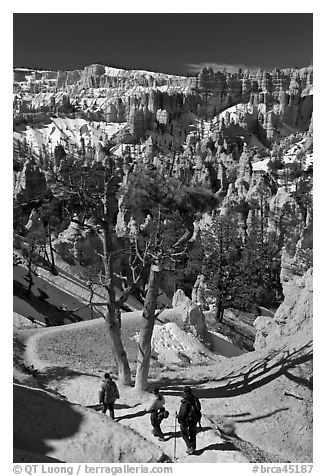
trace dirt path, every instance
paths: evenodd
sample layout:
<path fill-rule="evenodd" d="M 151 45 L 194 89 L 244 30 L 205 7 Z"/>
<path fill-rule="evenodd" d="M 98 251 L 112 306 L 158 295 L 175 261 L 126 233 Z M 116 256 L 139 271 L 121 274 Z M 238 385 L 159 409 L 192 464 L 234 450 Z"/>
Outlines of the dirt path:
<path fill-rule="evenodd" d="M 145 438 L 155 443 L 173 460 L 177 462 L 192 463 L 248 463 L 249 461 L 241 452 L 229 446 L 217 435 L 215 430 L 211 428 L 211 424 L 206 417 L 202 417 L 202 430 L 198 429 L 197 438 L 197 450 L 195 455 L 187 455 L 186 450 L 186 446 L 181 436 L 178 423 L 176 435 L 175 431 L 174 410 L 180 407 L 180 397 L 170 397 L 166 396 L 166 407 L 170 412 L 169 418 L 163 421 L 161 427 L 167 441 L 161 442 L 151 434 L 150 415 L 143 412 L 144 405 L 140 405 L 132 409 L 116 410 L 117 417 L 121 416 L 120 423 L 132 428 Z M 174 459 L 174 447 L 176 439 L 176 459 Z"/>
<path fill-rule="evenodd" d="M 309 364 L 312 357 L 311 340 L 303 329 L 289 340 L 280 342 L 278 349 L 249 353 L 229 359 L 223 357 L 218 364 L 207 366 L 196 365 L 164 370 L 157 366 L 157 374 L 152 373 L 151 380 L 158 381 L 166 400 L 166 407 L 170 414 L 169 418 L 162 423 L 162 429 L 166 436 L 166 442 L 159 442 L 151 433 L 150 416 L 144 412 L 151 396 L 148 392 L 138 396 L 132 388 L 119 388 L 121 397 L 116 406 L 116 415 L 119 419 L 119 424 L 134 429 L 137 433 L 163 450 L 170 458 L 174 459 L 174 414 L 179 408 L 183 385 L 190 385 L 201 400 L 203 413 L 214 419 L 234 418 L 236 425 L 236 431 L 239 438 L 228 444 L 215 431 L 210 421 L 203 418 L 203 430 L 197 434 L 197 455 L 186 456 L 184 442 L 177 431 L 177 457 L 179 462 L 247 462 L 310 461 L 310 449 L 308 442 L 311 432 L 307 407 L 311 399 L 310 383 L 300 384 L 291 373 L 296 366 Z M 70 325 L 79 330 L 75 335 L 84 352 L 69 353 L 73 340 L 67 326 L 40 329 L 26 340 L 25 362 L 40 371 L 39 381 L 42 386 L 63 395 L 70 401 L 98 411 L 98 392 L 105 365 L 98 365 L 96 359 L 90 363 L 88 350 L 93 343 L 94 335 L 92 326 L 98 326 L 95 320 Z M 137 313 L 129 313 L 124 325 L 134 328 Z M 297 434 L 305 430 L 304 436 L 298 440 Z M 66 331 L 65 347 L 60 345 Z M 92 337 L 82 341 L 84 334 Z M 51 345 L 51 352 L 47 352 L 47 345 Z"/>
<path fill-rule="evenodd" d="M 37 345 L 39 338 L 40 340 L 45 333 L 47 335 L 52 334 L 56 334 L 66 331 L 65 326 L 54 326 L 52 327 L 40 328 L 27 339 L 25 344 L 26 346 L 24 355 L 24 359 L 28 365 L 32 366 L 36 369 L 40 371 L 45 371 L 45 369 L 53 367 L 54 363 L 42 360 L 38 357 L 37 350 Z M 88 326 L 86 327 L 98 326 L 97 318 L 95 320 L 79 322 L 74 324 L 74 328 L 83 327 Z"/>
<path fill-rule="evenodd" d="M 166 442 L 161 442 L 151 434 L 150 414 L 145 413 L 146 407 L 152 396 L 147 392 L 140 396 L 131 388 L 120 389 L 121 397 L 116 406 L 116 416 L 120 424 L 131 428 L 147 440 L 154 443 L 173 460 L 177 462 L 242 463 L 250 462 L 241 452 L 226 443 L 217 435 L 210 422 L 204 416 L 202 420 L 202 427 L 197 436 L 197 450 L 196 455 L 187 455 L 185 443 L 182 438 L 177 423 L 176 444 L 176 460 L 174 456 L 174 442 L 175 438 L 174 425 L 174 416 L 180 405 L 180 396 L 166 395 L 166 408 L 170 413 L 169 418 L 163 421 L 162 428 L 166 438 Z M 46 333 L 56 333 L 65 332 L 63 327 L 41 329 L 26 340 L 25 360 L 28 365 L 32 365 L 42 374 L 43 382 L 47 374 L 52 377 L 47 386 L 50 390 L 54 390 L 67 397 L 69 401 L 83 405 L 96 411 L 100 411 L 98 403 L 98 391 L 101 380 L 96 376 L 86 375 L 68 376 L 66 367 L 61 374 L 55 363 L 44 361 L 39 358 L 37 352 L 37 342 Z M 95 321 L 88 321 L 87 326 L 96 325 Z M 81 322 L 73 326 L 85 326 L 87 323 Z M 56 369 L 55 377 L 51 372 L 52 367 Z M 71 369 L 73 375 L 75 370 Z"/>

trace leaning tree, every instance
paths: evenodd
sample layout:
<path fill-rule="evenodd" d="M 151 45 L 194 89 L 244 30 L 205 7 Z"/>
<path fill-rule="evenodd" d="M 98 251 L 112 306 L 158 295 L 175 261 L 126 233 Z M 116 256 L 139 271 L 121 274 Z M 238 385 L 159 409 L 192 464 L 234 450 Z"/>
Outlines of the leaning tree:
<path fill-rule="evenodd" d="M 116 361 L 119 379 L 124 384 L 131 385 L 131 378 L 130 369 L 126 353 L 121 339 L 121 311 L 131 293 L 136 289 L 144 275 L 145 268 L 135 263 L 131 263 L 131 271 L 124 278 L 124 289 L 118 296 L 117 289 L 121 273 L 118 267 L 118 258 L 123 254 L 130 253 L 130 245 L 128 241 L 121 246 L 116 231 L 118 208 L 118 194 L 123 178 L 122 170 L 119 166 L 119 161 L 113 156 L 107 156 L 103 163 L 81 166 L 80 159 L 69 157 L 65 158 L 61 164 L 60 170 L 56 172 L 56 196 L 60 198 L 67 214 L 71 221 L 77 223 L 83 230 L 91 230 L 99 239 L 102 245 L 100 251 L 96 251 L 99 258 L 100 266 L 98 274 L 98 284 L 105 290 L 105 297 L 104 302 L 89 302 L 89 306 L 104 308 L 104 312 L 111 348 Z"/>

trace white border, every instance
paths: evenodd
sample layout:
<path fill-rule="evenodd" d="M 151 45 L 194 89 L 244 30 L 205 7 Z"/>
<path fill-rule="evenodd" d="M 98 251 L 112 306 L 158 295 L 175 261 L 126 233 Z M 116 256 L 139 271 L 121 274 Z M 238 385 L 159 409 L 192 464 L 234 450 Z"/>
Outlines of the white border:
<path fill-rule="evenodd" d="M 1 84 L 1 165 L 2 169 L 1 200 L 2 207 L 1 220 L 1 264 L 2 318 L 6 332 L 1 332 L 2 394 L 6 401 L 1 405 L 3 438 L 1 448 L 10 467 L 8 474 L 11 474 L 12 450 L 12 395 L 11 390 L 12 370 L 10 359 L 12 352 L 12 299 L 7 299 L 12 295 L 11 272 L 12 260 L 11 256 L 12 248 L 11 232 L 12 228 L 12 122 L 12 48 L 12 13 L 19 13 L 238 13 L 314 13 L 314 87 L 315 91 L 314 112 L 314 130 L 315 180 L 314 218 L 315 232 L 315 277 L 314 282 L 315 300 L 314 313 L 315 317 L 314 330 L 315 347 L 317 354 L 315 361 L 314 448 L 314 474 L 321 474 L 324 451 L 324 418 L 325 396 L 322 379 L 326 378 L 324 356 L 320 353 L 324 346 L 326 314 L 322 307 L 322 296 L 324 292 L 325 234 L 325 165 L 326 161 L 325 120 L 326 75 L 324 69 L 326 60 L 325 49 L 325 37 L 326 23 L 324 1 L 299 1 L 287 2 L 276 0 L 272 2 L 244 1 L 235 0 L 221 4 L 210 1 L 205 3 L 167 0 L 163 2 L 135 2 L 125 1 L 121 9 L 121 1 L 116 3 L 99 0 L 95 2 L 67 1 L 59 0 L 49 3 L 38 0 L 17 0 L 12 4 L 6 3 L 1 10 Z M 230 464 L 226 466 L 217 466 L 215 471 L 232 474 L 247 473 L 248 469 L 239 464 Z M 211 472 L 211 465 L 182 465 L 188 474 L 203 470 Z"/>

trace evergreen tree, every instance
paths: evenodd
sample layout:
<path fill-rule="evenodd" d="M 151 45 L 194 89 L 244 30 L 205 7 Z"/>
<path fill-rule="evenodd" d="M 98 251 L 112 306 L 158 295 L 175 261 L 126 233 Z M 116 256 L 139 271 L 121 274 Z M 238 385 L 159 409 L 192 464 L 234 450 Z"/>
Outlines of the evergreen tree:
<path fill-rule="evenodd" d="M 201 242 L 203 257 L 200 273 L 204 276 L 208 294 L 208 298 L 215 300 L 217 321 L 222 321 L 224 310 L 230 307 L 246 311 L 250 311 L 254 305 L 273 305 L 280 296 L 281 292 L 281 287 L 279 279 L 280 273 L 280 249 L 275 235 L 266 232 L 265 228 L 260 223 L 261 218 L 253 223 L 245 242 L 240 236 L 238 224 L 234 217 L 223 217 L 216 215 L 210 224 L 202 231 Z"/>
<path fill-rule="evenodd" d="M 55 265 L 55 261 L 53 245 L 53 236 L 58 235 L 64 228 L 67 223 L 64 218 L 61 201 L 54 197 L 50 199 L 44 200 L 41 206 L 38 210 L 40 218 L 44 227 L 46 240 L 44 246 L 44 253 L 52 274 L 57 275 L 58 273 Z M 47 245 L 48 246 L 50 257 L 48 254 Z"/>
<path fill-rule="evenodd" d="M 203 248 L 204 258 L 202 269 L 209 295 L 215 300 L 216 308 L 216 319 L 222 322 L 224 310 L 231 306 L 237 296 L 237 292 L 239 288 L 239 262 L 241 258 L 242 248 L 242 241 L 239 235 L 236 222 L 230 218 L 226 218 L 216 215 L 212 220 L 208 227 L 202 231 L 201 238 Z"/>
<path fill-rule="evenodd" d="M 246 295 L 240 292 L 243 297 L 242 309 L 249 308 L 252 303 L 269 307 L 275 305 L 282 295 L 282 287 L 280 282 L 281 260 L 281 249 L 277 235 L 273 232 L 269 233 L 259 225 L 259 219 L 256 223 L 252 223 L 251 227 L 246 240 L 239 265 L 240 274 L 245 286 L 249 286 L 250 291 Z"/>

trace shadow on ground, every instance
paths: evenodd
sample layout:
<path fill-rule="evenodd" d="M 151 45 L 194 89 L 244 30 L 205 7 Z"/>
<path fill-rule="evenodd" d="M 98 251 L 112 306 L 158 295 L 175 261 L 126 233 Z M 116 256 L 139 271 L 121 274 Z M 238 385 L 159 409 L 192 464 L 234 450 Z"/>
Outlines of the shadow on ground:
<path fill-rule="evenodd" d="M 41 390 L 29 388 L 14 384 L 13 399 L 13 433 L 14 447 L 32 452 L 36 452 L 44 455 L 53 449 L 48 442 L 50 440 L 61 440 L 71 437 L 78 432 L 83 418 L 80 414 L 75 411 L 72 405 L 62 399 L 56 398 Z"/>
<path fill-rule="evenodd" d="M 233 443 L 229 442 L 224 442 L 222 443 L 218 443 L 209 445 L 204 448 L 197 450 L 196 449 L 195 455 L 200 455 L 204 453 L 206 451 L 214 450 L 221 451 L 239 451 L 239 449 L 235 447 Z"/>
<path fill-rule="evenodd" d="M 123 416 L 116 418 L 117 423 L 118 422 L 122 420 L 131 419 L 141 417 L 147 414 L 148 412 L 144 410 L 142 410 L 132 414 L 127 414 Z"/>
<path fill-rule="evenodd" d="M 219 379 L 220 382 L 227 381 L 226 384 L 211 388 L 197 388 L 195 393 L 198 398 L 224 398 L 233 397 L 248 393 L 267 384 L 282 375 L 303 385 L 312 389 L 312 382 L 299 376 L 294 375 L 288 371 L 313 359 L 312 342 L 309 342 L 304 346 L 296 350 L 291 351 L 287 350 L 277 354 L 270 354 L 263 359 L 256 362 L 250 367 L 244 367 L 242 373 L 241 371 L 236 374 L 231 373 Z M 181 385 L 195 385 L 185 381 L 174 381 L 172 386 L 162 380 L 161 387 L 163 391 L 166 395 L 182 396 L 182 391 Z M 197 386 L 201 383 L 196 382 Z"/>
<path fill-rule="evenodd" d="M 138 405 L 137 404 L 132 406 L 126 405 L 128 404 L 123 404 L 115 403 L 114 408 L 117 410 L 128 409 L 133 408 Z M 93 404 L 95 405 L 91 405 L 85 406 L 88 408 L 98 411 L 102 410 L 103 406 L 102 404 Z M 115 420 L 117 421 L 120 419 L 118 418 Z"/>
<path fill-rule="evenodd" d="M 175 438 L 181 438 L 182 436 L 180 431 L 179 430 L 175 432 L 173 431 L 166 432 L 164 433 L 165 441 L 168 441 Z M 203 427 L 197 432 L 197 436 L 200 433 L 208 431 L 211 431 L 212 429 L 211 427 L 207 426 L 208 427 Z"/>

